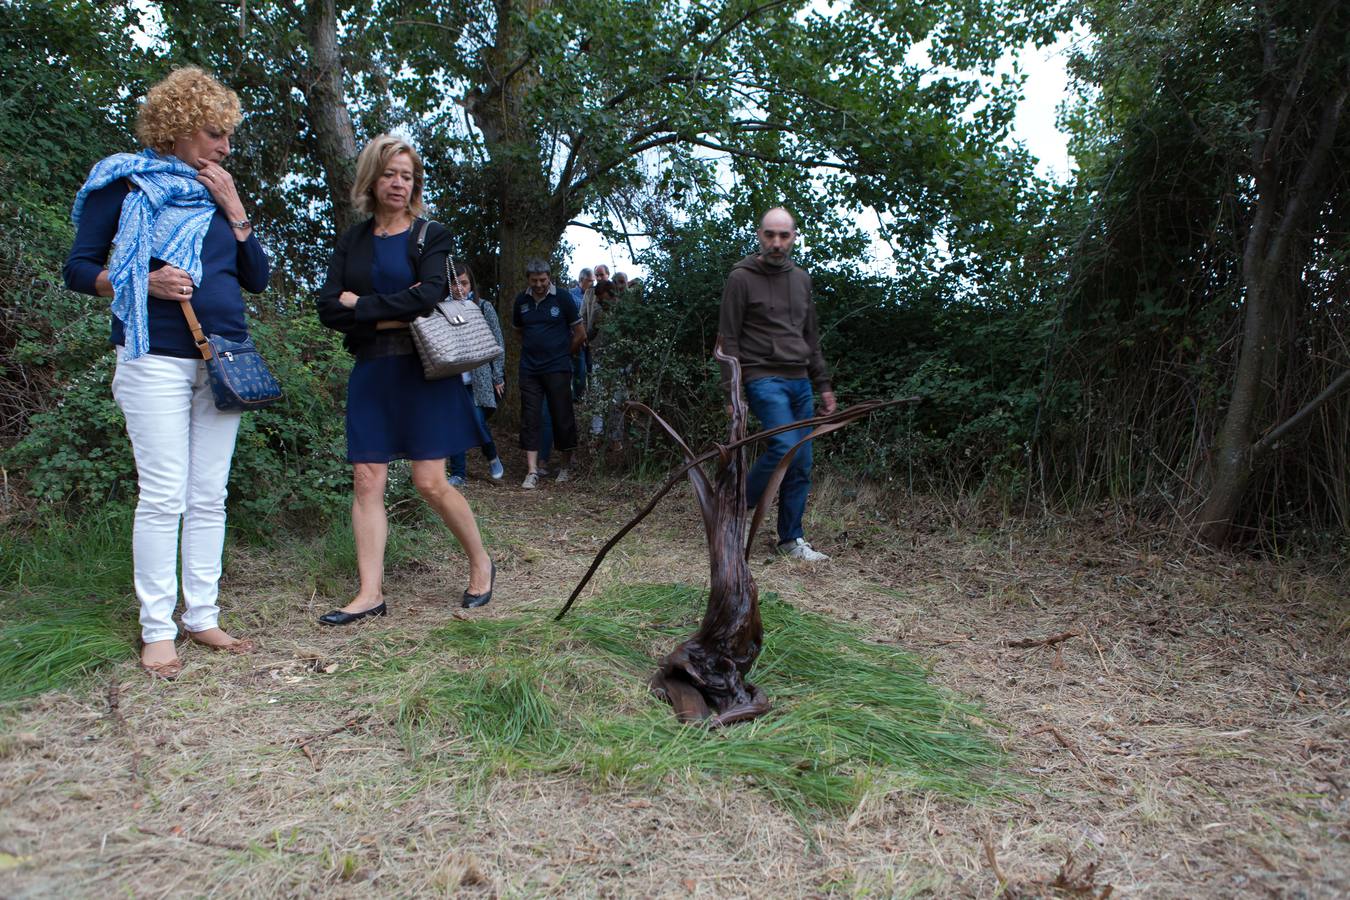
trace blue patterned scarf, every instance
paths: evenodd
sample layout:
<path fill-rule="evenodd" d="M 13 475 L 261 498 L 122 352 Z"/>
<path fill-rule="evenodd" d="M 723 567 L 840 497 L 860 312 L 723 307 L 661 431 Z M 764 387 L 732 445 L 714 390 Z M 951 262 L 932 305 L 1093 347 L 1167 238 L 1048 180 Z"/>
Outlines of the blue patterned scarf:
<path fill-rule="evenodd" d="M 71 217 L 77 228 L 87 195 L 119 179 L 129 179 L 139 190 L 130 190 L 124 201 L 107 268 L 114 295 L 110 310 L 125 326 L 125 347 L 123 358 L 130 361 L 149 351 L 148 298 L 149 262 L 152 256 L 187 272 L 195 285 L 201 284 L 201 247 L 216 207 L 207 189 L 196 180 L 197 171 L 176 158 L 147 149 L 137 154 L 117 153 L 96 163 L 76 197 Z"/>

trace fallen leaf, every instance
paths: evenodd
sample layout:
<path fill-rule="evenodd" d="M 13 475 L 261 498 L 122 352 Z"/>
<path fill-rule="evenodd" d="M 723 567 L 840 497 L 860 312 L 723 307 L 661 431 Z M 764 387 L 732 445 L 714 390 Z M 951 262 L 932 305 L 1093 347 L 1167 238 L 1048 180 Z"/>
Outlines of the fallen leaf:
<path fill-rule="evenodd" d="M 0 852 L 0 871 L 4 871 L 21 866 L 32 860 L 32 856 L 19 856 L 5 852 Z"/>

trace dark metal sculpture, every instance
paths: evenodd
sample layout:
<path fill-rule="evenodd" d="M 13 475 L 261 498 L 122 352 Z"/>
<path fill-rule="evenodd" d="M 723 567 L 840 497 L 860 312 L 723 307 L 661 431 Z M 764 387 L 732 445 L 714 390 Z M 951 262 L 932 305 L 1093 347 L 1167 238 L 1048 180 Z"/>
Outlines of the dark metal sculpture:
<path fill-rule="evenodd" d="M 688 476 L 700 508 L 709 550 L 711 573 L 708 606 L 698 631 L 667 654 L 651 681 L 653 691 L 671 704 L 681 722 L 705 722 L 710 728 L 751 719 L 771 708 L 764 692 L 746 679 L 762 647 L 763 634 L 756 585 L 747 563 L 754 537 L 796 453 L 805 442 L 835 430 L 880 409 L 918 400 L 914 397 L 888 401 L 868 401 L 831 414 L 802 420 L 747 436 L 739 360 L 723 354 L 719 340 L 712 355 L 731 372 L 731 418 L 728 442 L 696 456 L 669 423 L 644 404 L 630 401 L 625 407 L 647 413 L 682 450 L 685 460 L 645 507 L 602 548 L 556 618 L 564 617 L 609 551 L 633 528 L 645 518 L 682 477 Z M 794 444 L 775 468 L 747 526 L 746 493 L 746 447 L 762 439 L 811 425 L 810 435 Z M 710 480 L 701 465 L 716 459 L 716 478 Z"/>

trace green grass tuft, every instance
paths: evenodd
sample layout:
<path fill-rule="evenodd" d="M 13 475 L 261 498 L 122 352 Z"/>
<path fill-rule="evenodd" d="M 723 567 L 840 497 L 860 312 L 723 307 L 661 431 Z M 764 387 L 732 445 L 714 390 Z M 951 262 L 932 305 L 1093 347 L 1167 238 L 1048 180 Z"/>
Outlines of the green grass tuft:
<path fill-rule="evenodd" d="M 111 506 L 76 523 L 55 515 L 42 529 L 0 539 L 0 616 L 6 624 L 0 630 L 0 701 L 8 701 L 64 685 L 114 659 L 125 657 L 134 638 L 136 604 L 131 591 L 130 551 L 131 510 Z"/>
<path fill-rule="evenodd" d="M 657 658 L 695 630 L 705 601 L 702 591 L 680 585 L 642 585 L 610 591 L 559 623 L 543 619 L 481 620 L 455 623 L 430 634 L 413 657 L 390 658 L 378 673 L 362 672 L 398 698 L 400 730 L 416 756 L 422 747 L 442 743 L 447 733 L 469 739 L 482 767 L 574 774 L 602 784 L 709 778 L 753 784 L 799 817 L 813 809 L 837 811 L 853 808 L 869 790 L 913 789 L 973 798 L 996 789 L 1003 756 L 985 734 L 986 721 L 978 709 L 929 682 L 925 668 L 904 652 L 863 642 L 855 631 L 823 617 L 802 612 L 770 595 L 764 599 L 765 649 L 752 676 L 774 701 L 774 711 L 753 722 L 715 731 L 680 725 L 646 687 Z"/>

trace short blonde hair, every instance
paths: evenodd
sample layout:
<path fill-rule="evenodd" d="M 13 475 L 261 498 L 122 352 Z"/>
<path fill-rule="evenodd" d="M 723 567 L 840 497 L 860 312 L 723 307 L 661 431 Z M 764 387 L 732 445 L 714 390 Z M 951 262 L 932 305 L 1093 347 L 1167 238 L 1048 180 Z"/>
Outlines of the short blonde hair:
<path fill-rule="evenodd" d="M 213 126 L 227 133 L 232 133 L 242 116 L 238 95 L 198 67 L 190 66 L 176 69 L 150 89 L 140 107 L 135 128 L 136 134 L 143 145 L 162 153 L 171 152 L 175 139 L 194 134 L 204 127 Z"/>
<path fill-rule="evenodd" d="M 376 204 L 374 188 L 376 182 L 392 159 L 400 154 L 407 153 L 413 163 L 414 183 L 407 207 L 414 216 L 425 216 L 426 211 L 422 197 L 424 178 L 424 168 L 419 155 L 407 140 L 383 133 L 370 140 L 362 150 L 358 158 L 351 197 L 353 207 L 360 213 L 369 215 L 374 212 Z"/>

